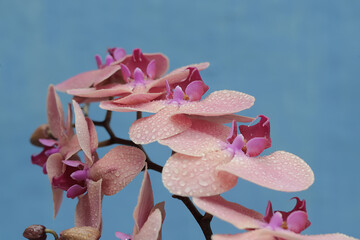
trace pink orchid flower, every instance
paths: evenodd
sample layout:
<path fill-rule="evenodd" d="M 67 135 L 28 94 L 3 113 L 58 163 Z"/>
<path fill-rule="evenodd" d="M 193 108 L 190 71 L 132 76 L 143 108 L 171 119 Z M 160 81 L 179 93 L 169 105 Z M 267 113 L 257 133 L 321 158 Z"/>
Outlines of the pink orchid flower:
<path fill-rule="evenodd" d="M 198 71 L 196 68 L 189 68 L 189 75 L 185 82 L 175 85 L 167 84 L 167 89 L 168 93 L 165 100 L 156 100 L 146 103 L 131 105 L 124 105 L 116 103 L 113 101 L 105 101 L 100 103 L 100 107 L 107 110 L 123 112 L 138 111 L 156 113 L 156 114 L 138 120 L 133 123 L 129 130 L 130 139 L 138 144 L 146 144 L 173 136 L 182 132 L 191 127 L 192 122 L 189 116 L 198 117 L 205 117 L 209 118 L 223 116 L 227 118 L 232 114 L 251 107 L 255 101 L 253 97 L 244 93 L 227 90 L 213 92 L 209 96 L 202 100 L 201 98 L 208 88 L 202 80 Z M 252 120 L 249 118 L 238 116 L 246 121 Z M 175 86 L 173 92 L 171 86 Z"/>
<path fill-rule="evenodd" d="M 97 101 L 106 99 L 110 97 L 119 97 L 114 102 L 125 104 L 134 104 L 142 102 L 147 102 L 163 95 L 165 90 L 165 79 L 173 83 L 180 82 L 186 79 L 187 74 L 186 67 L 178 68 L 167 75 L 163 76 L 168 69 L 169 65 L 167 57 L 162 54 L 143 54 L 140 49 L 134 49 L 133 54 L 125 56 L 121 58 L 115 54 L 120 51 L 111 49 L 109 51 L 111 54 L 106 59 L 105 64 L 102 64 L 101 60 L 97 55 L 98 70 L 80 74 L 57 85 L 57 89 L 64 91 L 83 100 L 80 101 Z M 208 68 L 208 63 L 191 65 L 202 69 Z M 83 86 L 78 85 L 81 83 L 84 82 Z"/>
<path fill-rule="evenodd" d="M 300 158 L 290 153 L 282 151 L 277 151 L 267 156 L 258 156 L 262 151 L 271 146 L 270 131 L 270 122 L 267 117 L 260 115 L 260 121 L 256 124 L 252 126 L 247 126 L 243 125 L 239 127 L 241 134 L 237 135 L 236 123 L 234 121 L 231 128 L 215 122 L 209 122 L 204 120 L 192 119 L 192 124 L 190 128 L 182 133 L 167 139 L 160 140 L 159 143 L 169 146 L 173 151 L 178 152 L 168 159 L 163 169 L 162 180 L 165 186 L 171 193 L 184 196 L 208 196 L 220 194 L 232 188 L 236 185 L 238 177 L 270 189 L 289 192 L 305 190 L 314 182 L 314 175 L 310 167 Z"/>
<path fill-rule="evenodd" d="M 271 203 L 269 202 L 265 216 L 253 210 L 246 208 L 241 205 L 227 201 L 220 196 L 209 197 L 193 198 L 193 202 L 201 209 L 219 218 L 232 224 L 239 229 L 249 230 L 248 232 L 231 235 L 232 234 L 220 234 L 211 236 L 213 240 L 271 240 L 275 239 L 282 240 L 355 240 L 357 239 L 339 233 L 319 235 L 302 235 L 299 233 L 310 225 L 306 211 L 305 200 L 301 201 L 296 197 L 297 204 L 291 212 L 276 211 L 273 214 Z"/>
<path fill-rule="evenodd" d="M 71 122 L 72 118 L 72 112 L 70 106 L 68 108 L 67 119 L 65 123 L 64 117 L 64 113 L 61 102 L 55 90 L 53 85 L 50 85 L 48 90 L 47 101 L 47 109 L 48 127 L 41 126 L 46 133 L 41 135 L 48 137 L 46 138 L 41 138 L 38 140 L 43 147 L 43 151 L 36 155 L 31 156 L 32 163 L 41 166 L 43 169 L 43 173 L 46 174 L 46 163 L 49 156 L 55 153 L 60 153 L 64 159 L 67 159 L 76 153 L 80 150 L 80 146 L 77 138 L 74 133 Z M 48 130 L 51 133 L 47 133 Z"/>
<path fill-rule="evenodd" d="M 116 237 L 122 240 L 161 240 L 161 234 L 162 224 L 165 217 L 164 202 L 159 203 L 154 206 L 154 201 L 152 188 L 149 175 L 147 169 L 145 169 L 141 188 L 139 193 L 137 205 L 134 211 L 133 215 L 135 222 L 132 236 L 121 232 L 115 232 Z"/>
<path fill-rule="evenodd" d="M 87 221 L 93 221 L 87 218 L 85 209 L 91 205 L 101 206 L 97 201 L 99 198 L 99 194 L 112 195 L 118 192 L 134 179 L 143 168 L 145 164 L 146 155 L 141 150 L 135 147 L 127 146 L 118 146 L 112 149 L 99 160 L 96 150 L 98 146 L 97 136 L 94 124 L 90 119 L 85 117 L 78 103 L 73 101 L 75 116 L 75 126 L 78 139 L 85 156 L 85 163 L 81 162 L 78 158 L 64 160 L 61 154 L 52 154 L 48 160 L 47 169 L 53 192 L 54 208 L 54 216 L 56 216 L 62 200 L 63 191 L 66 191 L 67 197 L 72 198 L 79 197 L 79 202 L 76 212 L 77 226 L 92 226 L 87 224 Z M 87 191 L 86 195 L 83 194 Z"/>

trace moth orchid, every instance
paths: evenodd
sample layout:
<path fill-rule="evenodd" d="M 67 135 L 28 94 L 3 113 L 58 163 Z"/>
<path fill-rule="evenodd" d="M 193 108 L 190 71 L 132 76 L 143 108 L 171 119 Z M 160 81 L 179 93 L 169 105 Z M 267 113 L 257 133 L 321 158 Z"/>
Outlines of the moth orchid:
<path fill-rule="evenodd" d="M 300 201 L 298 198 L 295 198 L 297 202 L 293 210 L 289 212 L 277 211 L 273 214 L 271 203 L 269 202 L 265 216 L 257 212 L 236 203 L 230 202 L 217 195 L 217 196 L 193 198 L 193 202 L 201 209 L 231 224 L 240 229 L 250 230 L 248 232 L 231 235 L 232 234 L 218 234 L 212 236 L 212 240 L 272 240 L 276 239 L 281 240 L 355 240 L 357 239 L 339 233 L 319 235 L 301 235 L 300 232 L 301 232 L 310 225 L 305 204 L 305 200 Z"/>
<path fill-rule="evenodd" d="M 231 128 L 215 122 L 209 122 L 202 120 L 192 119 L 192 124 L 190 128 L 184 132 L 170 138 L 164 139 L 159 142 L 170 147 L 173 151 L 177 152 L 169 158 L 164 167 L 162 177 L 163 182 L 165 186 L 171 193 L 184 196 L 205 196 L 216 195 L 227 191 L 235 186 L 239 177 L 264 187 L 276 190 L 289 192 L 305 190 L 314 182 L 314 175 L 310 167 L 301 159 L 295 155 L 282 151 L 277 151 L 267 156 L 258 156 L 262 151 L 271 146 L 270 131 L 270 121 L 266 116 L 260 115 L 260 121 L 256 124 L 252 126 L 247 126 L 243 125 L 239 127 L 241 134 L 237 135 L 237 128 L 234 121 Z"/>
<path fill-rule="evenodd" d="M 143 168 L 145 164 L 146 155 L 139 148 L 128 146 L 118 146 L 112 149 L 100 159 L 96 152 L 98 145 L 97 135 L 94 124 L 89 118 L 85 118 L 81 109 L 77 102 L 73 101 L 75 116 L 75 127 L 80 146 L 84 153 L 85 162 L 82 162 L 78 159 L 70 159 L 66 160 L 59 154 L 54 154 L 49 158 L 47 166 L 48 175 L 52 186 L 54 205 L 54 215 L 56 216 L 62 200 L 63 191 L 66 191 L 67 197 L 72 198 L 79 197 L 79 201 L 76 212 L 76 218 L 77 226 L 93 226 L 93 222 L 89 225 L 87 222 L 92 221 L 87 214 L 87 208 L 96 209 L 101 205 L 98 201 L 101 194 L 112 195 L 118 192 L 134 179 Z M 98 206 L 95 208 L 91 208 L 92 205 Z M 86 191 L 88 193 L 83 195 Z"/>
<path fill-rule="evenodd" d="M 251 107 L 254 102 L 254 98 L 244 93 L 227 90 L 213 92 L 209 96 L 202 100 L 201 98 L 208 88 L 203 82 L 196 68 L 189 68 L 189 75 L 184 84 L 167 84 L 167 99 L 161 100 L 155 100 L 150 102 L 133 105 L 124 105 L 116 103 L 112 101 L 105 101 L 100 103 L 100 107 L 107 110 L 123 112 L 136 111 L 150 112 L 155 114 L 138 120 L 133 123 L 129 130 L 130 139 L 138 144 L 146 144 L 173 136 L 182 132 L 191 127 L 192 122 L 189 116 L 198 117 L 206 116 L 210 118 L 214 117 L 225 116 L 238 112 Z M 246 122 L 249 118 L 244 118 Z"/>
<path fill-rule="evenodd" d="M 77 138 L 74 133 L 72 126 L 72 115 L 71 106 L 68 107 L 66 123 L 64 117 L 64 113 L 61 102 L 55 90 L 53 85 L 50 85 L 48 89 L 47 102 L 47 111 L 48 125 L 42 125 L 36 130 L 34 134 L 42 136 L 37 140 L 43 147 L 43 151 L 36 155 L 31 156 L 32 163 L 41 166 L 43 169 L 44 174 L 46 174 L 46 163 L 49 156 L 55 153 L 60 153 L 64 159 L 68 159 L 73 155 L 80 150 L 80 146 Z"/>

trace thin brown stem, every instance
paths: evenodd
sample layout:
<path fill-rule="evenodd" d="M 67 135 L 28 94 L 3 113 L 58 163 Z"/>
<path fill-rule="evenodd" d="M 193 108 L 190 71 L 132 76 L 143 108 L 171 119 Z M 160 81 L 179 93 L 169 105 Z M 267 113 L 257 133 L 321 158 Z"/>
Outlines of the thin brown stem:
<path fill-rule="evenodd" d="M 211 240 L 212 231 L 210 223 L 212 219 L 212 215 L 208 213 L 206 213 L 203 215 L 201 214 L 192 202 L 189 197 L 185 197 L 177 195 L 172 195 L 172 197 L 177 199 L 181 200 L 191 213 L 199 225 L 204 235 L 206 240 Z"/>
<path fill-rule="evenodd" d="M 50 229 L 45 229 L 45 232 L 48 233 L 52 234 L 53 235 L 55 240 L 58 240 L 59 238 L 57 234 L 54 230 Z"/>

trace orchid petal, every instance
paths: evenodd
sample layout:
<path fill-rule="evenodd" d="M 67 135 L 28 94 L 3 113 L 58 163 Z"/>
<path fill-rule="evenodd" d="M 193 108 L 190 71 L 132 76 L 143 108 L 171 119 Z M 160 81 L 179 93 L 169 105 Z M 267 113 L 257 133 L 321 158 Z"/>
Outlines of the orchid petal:
<path fill-rule="evenodd" d="M 173 115 L 174 110 L 175 106 L 165 108 L 154 115 L 137 120 L 131 125 L 129 129 L 129 133 L 130 139 L 134 142 L 138 144 L 145 144 L 170 137 L 182 132 L 189 128 L 191 125 L 191 120 L 183 114 Z"/>
<path fill-rule="evenodd" d="M 246 143 L 246 155 L 250 157 L 255 157 L 261 154 L 267 146 L 269 141 L 266 138 L 262 137 L 256 137 L 254 138 L 253 138 Z"/>
<path fill-rule="evenodd" d="M 192 118 L 197 119 L 202 119 L 207 121 L 214 122 L 221 124 L 231 123 L 232 121 L 241 122 L 251 122 L 255 119 L 251 117 L 242 116 L 234 114 L 226 114 L 228 115 L 214 116 L 210 116 L 192 115 L 188 115 Z"/>
<path fill-rule="evenodd" d="M 165 145 L 169 147 L 176 152 L 188 155 L 195 156 L 202 156 L 206 153 L 215 151 L 223 149 L 223 143 L 227 136 L 229 131 L 229 127 L 219 124 L 215 122 L 209 122 L 204 120 L 192 119 L 192 124 L 190 128 L 183 132 L 171 137 L 165 139 L 159 140 L 159 143 Z"/>
<path fill-rule="evenodd" d="M 148 65 L 146 70 L 146 74 L 151 78 L 149 79 L 154 79 L 156 72 L 156 63 L 155 59 L 154 59 L 150 61 Z"/>
<path fill-rule="evenodd" d="M 177 102 L 180 102 L 184 100 L 184 98 L 185 94 L 181 88 L 182 87 L 177 86 L 174 90 L 173 95 L 173 100 Z"/>
<path fill-rule="evenodd" d="M 232 144 L 237 135 L 237 126 L 236 121 L 233 120 L 232 122 L 231 129 L 230 133 L 226 140 L 229 144 Z"/>
<path fill-rule="evenodd" d="M 53 147 L 56 143 L 57 145 L 57 141 L 53 139 L 39 139 L 39 142 L 43 145 L 49 147 Z"/>
<path fill-rule="evenodd" d="M 95 182 L 90 179 L 87 184 L 87 193 L 84 195 L 79 197 L 79 200 L 75 212 L 75 227 L 90 226 L 96 228 L 100 230 L 101 226 L 102 217 L 101 208 L 102 197 L 101 190 L 102 181 L 101 179 Z"/>
<path fill-rule="evenodd" d="M 281 213 L 279 212 L 275 212 L 271 218 L 270 221 L 267 226 L 271 227 L 274 230 L 281 228 L 281 227 L 283 223 L 283 218 Z"/>
<path fill-rule="evenodd" d="M 161 210 L 157 207 L 158 208 L 154 208 L 154 210 L 149 216 L 143 226 L 140 230 L 135 236 L 134 234 L 133 240 L 160 240 L 161 238 L 161 233 L 162 223 L 165 216 L 163 215 Z M 163 209 L 164 202 L 157 204 L 162 206 Z"/>
<path fill-rule="evenodd" d="M 162 172 L 162 180 L 165 187 L 173 194 L 184 196 L 192 196 L 196 197 L 216 195 L 229 190 L 235 186 L 237 181 L 237 177 L 226 173 L 217 171 L 215 167 L 225 162 L 230 161 L 231 157 L 227 151 L 219 151 L 221 152 L 210 153 L 201 158 L 199 157 L 194 157 L 177 153 L 171 156 L 167 161 Z"/>
<path fill-rule="evenodd" d="M 149 102 L 159 97 L 165 93 L 160 92 L 162 93 L 133 93 L 127 96 L 112 100 L 113 103 L 127 105 L 131 105 L 144 103 Z"/>
<path fill-rule="evenodd" d="M 286 222 L 289 230 L 296 233 L 300 233 L 301 232 L 309 226 L 308 223 L 309 223 L 308 218 L 308 216 L 306 212 L 302 211 L 297 211 L 293 212 L 287 217 Z"/>
<path fill-rule="evenodd" d="M 234 91 L 226 90 L 221 90 L 223 91 L 218 91 L 211 93 L 208 97 L 201 101 L 197 102 L 189 102 L 180 106 L 178 113 L 192 114 L 206 116 L 212 116 L 225 115 L 241 111 L 251 107 L 254 103 L 255 99 L 251 96 L 244 93 Z"/>
<path fill-rule="evenodd" d="M 243 233 L 233 234 L 235 235 L 227 234 L 220 234 L 214 235 L 212 236 L 212 240 L 256 240 L 274 240 L 274 237 L 267 231 L 262 230 L 264 229 L 258 229 L 260 230 L 255 230 Z"/>
<path fill-rule="evenodd" d="M 126 55 L 126 53 L 124 49 L 122 48 L 115 48 L 115 49 L 112 53 L 113 56 L 116 61 L 117 61 L 125 57 Z"/>
<path fill-rule="evenodd" d="M 193 198 L 194 204 L 204 211 L 209 213 L 219 218 L 232 224 L 238 228 L 241 229 L 258 228 L 264 226 L 263 219 L 263 215 L 253 210 L 243 207 L 243 206 L 226 200 L 220 196 L 213 196 L 209 197 Z"/>
<path fill-rule="evenodd" d="M 120 239 L 123 240 L 131 240 L 132 238 L 132 236 L 121 232 L 115 232 L 115 236 Z"/>
<path fill-rule="evenodd" d="M 81 148 L 84 152 L 88 159 L 92 160 L 92 143 L 87 121 L 79 105 L 76 101 L 72 100 L 73 103 L 75 115 L 75 122 L 76 134 Z"/>
<path fill-rule="evenodd" d="M 118 65 L 112 65 L 101 69 L 89 71 L 87 72 L 81 73 L 62 82 L 56 85 L 55 88 L 60 91 L 66 91 L 72 89 L 83 88 L 87 88 L 96 83 L 99 83 L 107 79 L 114 74 L 119 70 L 120 70 L 120 66 Z"/>
<path fill-rule="evenodd" d="M 63 156 L 59 153 L 55 153 L 50 156 L 47 161 L 46 168 L 51 186 L 52 186 L 52 182 L 54 177 L 56 177 L 60 176 L 63 172 Z M 53 217 L 55 218 L 60 208 L 63 197 L 63 190 L 52 187 L 53 200 L 54 208 L 54 213 Z"/>
<path fill-rule="evenodd" d="M 96 54 L 95 57 L 95 59 L 98 69 L 102 68 L 103 64 L 102 66 L 102 60 L 100 56 L 101 55 Z"/>
<path fill-rule="evenodd" d="M 189 97 L 190 101 L 200 101 L 201 99 L 201 98 L 209 88 L 201 79 L 201 81 L 197 80 L 199 81 L 194 81 L 189 84 L 186 88 L 185 92 Z"/>
<path fill-rule="evenodd" d="M 146 167 L 145 169 L 141 187 L 137 202 L 133 215 L 135 223 L 133 233 L 133 235 L 137 234 L 143 226 L 147 219 L 154 205 L 154 201 L 152 188 L 150 178 Z"/>
<path fill-rule="evenodd" d="M 76 135 L 73 135 L 68 141 L 65 145 L 61 146 L 60 151 L 60 153 L 64 155 L 64 158 L 65 160 L 68 159 L 78 152 L 81 148 L 80 146 Z"/>
<path fill-rule="evenodd" d="M 163 100 L 155 101 L 133 105 L 125 105 L 114 103 L 114 99 L 110 101 L 104 101 L 100 103 L 100 108 L 107 110 L 113 111 L 124 112 L 140 111 L 145 112 L 155 113 L 169 105 Z"/>
<path fill-rule="evenodd" d="M 115 85 L 105 85 L 100 88 L 83 88 L 68 90 L 67 93 L 71 95 L 82 97 L 91 98 L 102 98 L 114 96 L 117 96 L 128 93 L 131 93 L 133 87 L 127 84 L 119 84 Z"/>
<path fill-rule="evenodd" d="M 59 139 L 64 137 L 65 133 L 64 118 L 64 114 L 61 102 L 57 94 L 53 85 L 50 85 L 48 90 L 47 101 L 47 117 L 51 132 L 55 138 Z"/>
<path fill-rule="evenodd" d="M 143 151 L 135 147 L 125 146 L 117 146 L 109 151 L 105 156 L 96 162 L 92 166 L 89 173 L 91 179 L 96 180 L 102 179 L 102 190 L 105 195 L 114 195 L 122 189 L 134 179 L 144 167 L 146 157 Z"/>
<path fill-rule="evenodd" d="M 260 121 L 256 124 L 252 126 L 240 125 L 239 128 L 240 132 L 244 137 L 247 141 L 249 141 L 254 138 L 259 137 L 261 137 L 267 140 L 267 144 L 266 144 L 264 149 L 269 147 L 271 146 L 270 129 L 270 123 L 269 118 L 263 115 L 259 115 L 258 117 L 260 117 Z"/>
<path fill-rule="evenodd" d="M 255 158 L 248 157 L 243 154 L 236 154 L 231 161 L 218 167 L 218 170 L 222 170 L 259 185 L 265 187 L 276 190 L 288 192 L 301 191 L 307 189 L 314 181 L 314 175 L 310 167 L 300 158 L 290 153 L 282 151 L 277 151 L 268 156 L 255 157 Z"/>
<path fill-rule="evenodd" d="M 98 146 L 98 141 L 97 134 L 95 126 L 93 122 L 90 118 L 86 117 L 85 119 L 87 124 L 90 137 L 90 144 L 91 154 L 95 153 L 96 150 Z"/>
<path fill-rule="evenodd" d="M 88 187 L 83 187 L 77 184 L 76 184 L 72 186 L 67 190 L 66 196 L 69 198 L 75 199 L 74 198 L 81 195 L 86 192 L 87 188 Z"/>

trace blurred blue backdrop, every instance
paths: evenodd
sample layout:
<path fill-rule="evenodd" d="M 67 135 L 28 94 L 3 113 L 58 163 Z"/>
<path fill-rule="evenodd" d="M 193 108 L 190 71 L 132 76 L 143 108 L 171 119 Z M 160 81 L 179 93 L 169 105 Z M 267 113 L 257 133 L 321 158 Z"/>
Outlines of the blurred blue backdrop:
<path fill-rule="evenodd" d="M 168 1 L 164 0 L 132 1 L 116 0 L 98 1 L 94 0 L 80 1 L 46 1 L 6 0 L 0 2 L 0 93 L 1 127 L 0 144 L 2 159 L 1 171 L 2 183 L 1 198 L 0 239 L 21 239 L 24 228 L 30 224 L 39 223 L 59 231 L 73 226 L 73 216 L 76 200 L 65 199 L 56 220 L 52 219 L 52 198 L 47 176 L 42 174 L 40 168 L 30 163 L 30 155 L 41 151 L 29 144 L 29 137 L 35 128 L 46 121 L 46 97 L 48 85 L 58 83 L 78 73 L 96 68 L 94 54 L 104 55 L 107 47 L 124 47 L 128 53 L 139 46 L 145 52 L 162 52 L 170 58 L 170 70 L 193 63 L 209 61 L 211 66 L 201 74 L 212 90 L 231 89 L 248 93 L 256 97 L 255 107 L 242 113 L 251 116 L 266 114 L 271 118 L 273 150 L 285 150 L 301 156 L 313 169 L 316 179 L 314 185 L 306 191 L 298 193 L 285 193 L 269 190 L 241 180 L 236 187 L 224 195 L 227 199 L 264 213 L 268 199 L 272 201 L 275 209 L 290 210 L 295 203 L 288 200 L 295 195 L 306 199 L 312 226 L 303 233 L 314 234 L 340 232 L 359 238 L 358 217 L 360 213 L 359 137 L 360 129 L 358 122 L 360 115 L 359 105 L 360 47 L 360 1 L 311 0 L 293 1 L 280 0 Z M 172 198 L 162 185 L 160 175 L 151 171 L 156 203 L 165 200 L 167 215 L 164 223 L 163 236 L 164 240 L 203 239 L 200 228 L 181 202 Z M 105 197 L 103 213 L 104 223 L 103 239 L 115 239 L 114 231 L 131 232 L 133 224 L 132 213 L 142 178 L 141 174 L 120 193 L 112 197 Z M 135 113 L 115 114 L 113 126 L 119 136 L 127 137 L 127 128 L 135 117 Z M 163 165 L 170 153 L 168 149 L 157 144 L 146 146 L 153 161 Z M 216 233 L 235 233 L 239 231 L 228 224 L 215 219 L 212 230 Z M 103 118 L 104 113 L 94 104 L 90 109 L 92 118 L 99 120 Z M 70 101 L 70 96 L 59 94 L 64 104 Z M 102 137 L 106 137 L 105 133 L 99 130 Z"/>

